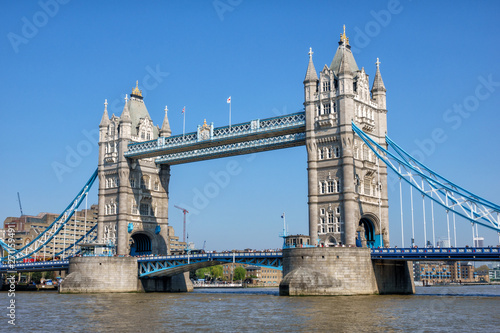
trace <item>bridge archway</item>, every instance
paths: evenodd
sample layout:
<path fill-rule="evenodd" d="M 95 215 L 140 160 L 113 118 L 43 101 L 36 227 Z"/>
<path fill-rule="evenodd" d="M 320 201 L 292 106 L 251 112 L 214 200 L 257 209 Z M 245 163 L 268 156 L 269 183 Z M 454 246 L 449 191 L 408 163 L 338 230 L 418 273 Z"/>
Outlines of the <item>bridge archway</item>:
<path fill-rule="evenodd" d="M 338 242 L 337 241 L 335 237 L 333 236 L 329 236 L 326 240 L 325 245 L 328 247 L 332 247 L 336 245 L 337 245 Z"/>
<path fill-rule="evenodd" d="M 376 237 L 377 231 L 377 227 L 376 218 L 371 216 L 363 216 L 360 220 L 358 225 L 364 227 L 364 236 L 366 240 L 367 247 L 372 248 L 374 248 L 380 245 Z"/>
<path fill-rule="evenodd" d="M 131 241 L 130 248 L 130 255 L 134 256 L 137 255 L 147 255 L 152 253 L 152 248 L 153 248 L 151 239 L 147 234 L 140 232 L 139 232 L 132 235 L 130 241 Z"/>

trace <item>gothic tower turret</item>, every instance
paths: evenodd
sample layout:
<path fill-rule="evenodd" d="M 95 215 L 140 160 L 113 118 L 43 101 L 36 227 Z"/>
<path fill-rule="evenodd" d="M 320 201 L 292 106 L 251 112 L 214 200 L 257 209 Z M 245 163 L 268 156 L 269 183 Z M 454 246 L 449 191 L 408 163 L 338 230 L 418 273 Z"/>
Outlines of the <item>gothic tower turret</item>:
<path fill-rule="evenodd" d="M 107 113 L 107 104 L 100 124 L 99 157 L 99 212 L 98 241 L 115 244 L 118 255 L 154 253 L 158 254 L 166 254 L 169 250 L 168 223 L 168 186 L 170 174 L 170 170 L 168 165 L 157 166 L 152 158 L 131 161 L 124 156 L 130 143 L 157 140 L 160 131 L 158 127 L 154 126 L 145 104 L 137 83 L 129 98 L 125 97 L 125 103 L 121 116 L 117 117 L 113 114 L 109 120 Z M 167 123 L 162 134 L 169 135 L 170 129 Z"/>
<path fill-rule="evenodd" d="M 375 157 L 353 133 L 351 123 L 354 122 L 383 145 L 386 127 L 385 92 L 378 67 L 373 90 L 373 100 L 370 95 L 369 79 L 363 68 L 359 70 L 351 50 L 344 26 L 336 53 L 329 68 L 325 65 L 318 79 L 312 63 L 312 54 L 311 50 L 306 77 L 304 81 L 306 122 L 306 145 L 308 153 L 309 195 L 309 229 L 312 244 L 320 243 L 328 246 L 340 243 L 354 246 L 366 241 L 367 246 L 378 246 L 382 244 L 380 235 L 385 234 L 384 243 L 388 246 L 388 213 L 386 183 L 386 166 L 378 164 Z"/>

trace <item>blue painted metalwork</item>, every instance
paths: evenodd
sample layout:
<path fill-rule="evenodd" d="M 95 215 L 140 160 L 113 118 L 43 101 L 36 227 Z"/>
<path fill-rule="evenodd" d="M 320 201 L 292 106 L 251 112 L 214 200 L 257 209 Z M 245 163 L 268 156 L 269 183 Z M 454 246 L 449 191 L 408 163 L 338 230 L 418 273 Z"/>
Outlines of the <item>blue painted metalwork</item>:
<path fill-rule="evenodd" d="M 450 261 L 500 261 L 500 248 L 493 248 L 379 248 L 371 249 L 371 258 L 385 260 L 427 261 L 431 260 Z M 138 274 L 140 278 L 156 277 L 173 275 L 203 267 L 233 262 L 233 253 L 210 253 L 206 254 L 143 257 L 138 257 Z M 282 252 L 235 252 L 234 258 L 235 263 L 246 264 L 277 269 L 282 269 Z M 70 260 L 61 260 L 59 261 L 52 261 L 25 263 L 17 263 L 12 267 L 6 264 L 0 264 L 0 274 L 9 271 L 42 271 L 68 269 Z"/>
<path fill-rule="evenodd" d="M 97 224 L 95 224 L 85 235 L 80 237 L 76 242 L 68 246 L 68 247 L 61 251 L 56 253 L 55 257 L 59 256 L 64 253 L 64 257 L 70 257 L 76 255 L 80 253 L 80 249 L 76 248 L 76 245 L 80 244 L 82 241 L 87 242 L 94 242 L 97 238 Z"/>
<path fill-rule="evenodd" d="M 375 154 L 380 159 L 402 179 L 404 180 L 422 194 L 447 210 L 451 211 L 473 223 L 477 223 L 495 231 L 500 233 L 500 206 L 492 203 L 460 187 L 426 167 L 421 163 L 417 161 L 396 144 L 387 136 L 385 138 L 388 145 L 397 152 L 393 154 L 371 138 L 352 122 L 353 130 Z M 427 184 L 428 189 L 424 188 Z"/>
<path fill-rule="evenodd" d="M 206 160 L 210 159 L 244 154 L 289 147 L 301 145 L 305 145 L 305 133 L 297 133 L 286 135 L 241 142 L 187 151 L 165 155 L 160 157 L 154 161 L 158 164 L 171 164 L 169 165 L 191 162 L 198 160 Z"/>
<path fill-rule="evenodd" d="M 14 260 L 21 260 L 30 257 L 39 251 L 55 237 L 70 220 L 74 213 L 78 208 L 92 186 L 97 177 L 97 168 L 93 174 L 74 199 L 59 216 L 45 231 L 41 233 L 28 244 L 22 248 L 13 252 L 9 252 L 9 255 L 2 258 L 2 261 L 9 259 Z M 5 242 L 1 242 L 0 245 L 6 244 Z"/>
<path fill-rule="evenodd" d="M 500 248 L 381 248 L 379 249 L 372 249 L 371 254 L 372 259 L 393 259 L 413 261 L 429 261 L 427 260 L 454 261 L 468 260 L 477 261 L 500 261 Z"/>
<path fill-rule="evenodd" d="M 241 143 L 252 141 L 257 144 L 258 139 L 262 139 L 274 137 L 280 137 L 283 144 L 290 144 L 290 137 L 285 138 L 285 135 L 301 133 L 305 133 L 305 112 L 301 112 L 292 114 L 260 120 L 259 119 L 244 123 L 212 129 L 211 135 L 207 138 L 201 138 L 198 132 L 168 137 L 161 137 L 156 140 L 134 143 L 130 143 L 127 151 L 124 155 L 129 158 L 142 158 L 167 155 L 189 151 L 198 151 L 206 148 L 218 146 L 227 146 L 230 144 Z M 268 149 L 278 149 L 277 145 L 278 141 L 274 140 L 274 145 L 269 144 Z M 176 163 L 183 163 L 181 158 Z M 235 154 L 235 150 L 230 151 Z M 157 163 L 162 162 L 157 159 Z"/>
<path fill-rule="evenodd" d="M 44 261 L 24 263 L 16 263 L 13 268 L 6 264 L 0 264 L 0 273 L 13 272 L 11 271 L 20 272 L 26 272 L 43 271 L 66 270 L 69 268 L 69 260 L 62 260 L 58 261 Z"/>
<path fill-rule="evenodd" d="M 143 278 L 150 277 L 155 277 L 173 275 L 199 268 L 214 265 L 233 262 L 233 260 L 237 263 L 246 264 L 277 269 L 282 269 L 282 252 L 236 252 L 234 253 L 212 253 L 189 255 L 182 255 L 160 256 L 138 258 L 139 268 L 139 277 Z"/>

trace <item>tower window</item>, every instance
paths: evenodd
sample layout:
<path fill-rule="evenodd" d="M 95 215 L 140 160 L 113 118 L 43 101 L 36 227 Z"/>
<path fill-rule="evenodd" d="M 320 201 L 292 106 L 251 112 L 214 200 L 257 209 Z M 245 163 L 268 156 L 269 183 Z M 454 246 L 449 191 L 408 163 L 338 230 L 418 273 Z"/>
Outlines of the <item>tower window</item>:
<path fill-rule="evenodd" d="M 150 212 L 149 205 L 147 204 L 141 203 L 140 206 L 140 215 L 147 216 L 148 216 Z"/>
<path fill-rule="evenodd" d="M 325 92 L 329 91 L 331 90 L 330 81 L 324 81 L 323 84 L 322 91 Z"/>
<path fill-rule="evenodd" d="M 339 147 L 335 147 L 335 156 L 336 158 L 340 157 L 340 149 Z"/>
<path fill-rule="evenodd" d="M 332 158 L 332 148 L 330 148 L 332 147 L 328 148 L 328 157 L 329 159 Z"/>
<path fill-rule="evenodd" d="M 323 208 L 320 209 L 320 214 L 323 215 L 325 214 L 325 209 Z"/>
<path fill-rule="evenodd" d="M 320 160 L 324 159 L 324 151 L 321 147 L 319 150 L 319 158 Z"/>
<path fill-rule="evenodd" d="M 323 103 L 323 108 L 324 112 L 322 113 L 326 114 L 330 114 L 331 112 L 331 104 L 329 103 L 325 103 L 324 105 Z"/>
<path fill-rule="evenodd" d="M 320 187 L 320 193 L 323 194 L 326 192 L 326 184 L 325 182 L 321 182 Z"/>
<path fill-rule="evenodd" d="M 334 193 L 334 183 L 333 181 L 329 181 L 328 184 L 328 193 Z"/>

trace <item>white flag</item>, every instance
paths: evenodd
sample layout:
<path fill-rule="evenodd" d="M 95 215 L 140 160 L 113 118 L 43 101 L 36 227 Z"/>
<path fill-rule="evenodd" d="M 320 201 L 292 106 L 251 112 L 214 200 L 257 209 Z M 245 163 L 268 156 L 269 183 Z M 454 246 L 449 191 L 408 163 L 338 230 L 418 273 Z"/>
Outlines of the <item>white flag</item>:
<path fill-rule="evenodd" d="M 227 100 L 228 105 L 230 102 L 231 104 L 231 95 Z"/>

